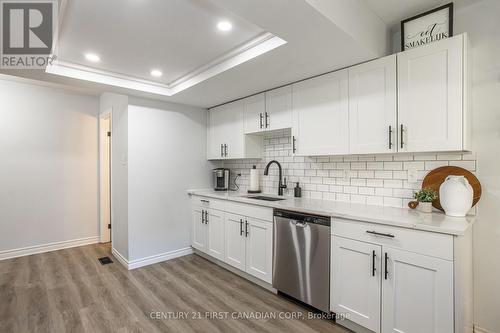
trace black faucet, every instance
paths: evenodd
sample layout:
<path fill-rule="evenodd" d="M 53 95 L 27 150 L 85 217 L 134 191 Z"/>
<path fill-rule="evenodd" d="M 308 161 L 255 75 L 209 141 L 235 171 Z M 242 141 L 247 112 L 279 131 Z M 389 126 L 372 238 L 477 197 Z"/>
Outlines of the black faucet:
<path fill-rule="evenodd" d="M 287 186 L 286 181 L 286 176 L 284 179 L 284 184 L 282 181 L 282 168 L 279 162 L 275 160 L 273 160 L 269 162 L 265 168 L 264 173 L 264 175 L 268 175 L 270 165 L 274 163 L 277 164 L 277 165 L 279 169 L 279 178 L 278 191 L 278 195 L 282 196 L 283 194 L 283 189 L 288 187 Z"/>

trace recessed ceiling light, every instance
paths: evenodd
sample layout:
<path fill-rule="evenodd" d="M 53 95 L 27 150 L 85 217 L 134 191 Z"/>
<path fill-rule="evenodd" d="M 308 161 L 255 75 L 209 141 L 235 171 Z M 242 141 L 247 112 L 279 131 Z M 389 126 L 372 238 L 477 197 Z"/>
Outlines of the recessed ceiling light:
<path fill-rule="evenodd" d="M 232 24 L 228 21 L 221 21 L 217 24 L 217 28 L 221 31 L 228 31 L 232 29 Z"/>
<path fill-rule="evenodd" d="M 155 77 L 160 77 L 162 76 L 162 72 L 159 70 L 153 69 L 155 70 L 151 70 L 150 74 Z"/>
<path fill-rule="evenodd" d="M 85 58 L 90 61 L 93 62 L 98 62 L 100 61 L 100 57 L 97 55 L 93 53 L 87 53 L 86 55 L 85 53 Z"/>

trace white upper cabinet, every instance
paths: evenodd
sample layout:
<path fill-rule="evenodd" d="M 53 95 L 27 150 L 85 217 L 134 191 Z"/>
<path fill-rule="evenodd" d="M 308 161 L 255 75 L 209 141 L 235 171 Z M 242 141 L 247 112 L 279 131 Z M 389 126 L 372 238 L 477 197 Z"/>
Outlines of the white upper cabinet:
<path fill-rule="evenodd" d="M 262 152 L 263 146 L 262 141 L 262 137 L 253 135 L 244 135 L 244 118 L 245 104 L 243 99 L 235 102 L 229 103 L 209 110 L 207 155 L 209 159 L 228 159 L 251 158 L 258 158 L 262 157 Z"/>
<path fill-rule="evenodd" d="M 292 86 L 288 85 L 283 87 L 266 92 L 266 111 L 264 115 L 264 124 L 267 130 L 278 130 L 292 127 Z"/>
<path fill-rule="evenodd" d="M 266 129 L 265 125 L 266 109 L 265 93 L 261 93 L 244 99 L 243 102 L 245 108 L 244 115 L 244 122 L 245 134 L 257 133 L 265 130 Z"/>
<path fill-rule="evenodd" d="M 293 153 L 300 156 L 331 155 L 347 154 L 349 150 L 348 111 L 348 70 L 341 70 L 297 83 L 292 86 L 293 128 Z"/>
<path fill-rule="evenodd" d="M 388 153 L 397 151 L 396 135 L 397 131 L 396 62 L 396 55 L 392 55 L 349 68 L 349 116 L 350 154 L 359 154 Z"/>
<path fill-rule="evenodd" d="M 466 135 L 467 118 L 465 100 L 467 84 L 463 77 L 467 77 L 466 70 L 466 34 L 453 37 L 402 52 L 397 55 L 398 67 L 398 108 L 399 120 L 398 131 L 399 135 L 398 150 L 405 152 L 449 151 L 467 150 Z"/>

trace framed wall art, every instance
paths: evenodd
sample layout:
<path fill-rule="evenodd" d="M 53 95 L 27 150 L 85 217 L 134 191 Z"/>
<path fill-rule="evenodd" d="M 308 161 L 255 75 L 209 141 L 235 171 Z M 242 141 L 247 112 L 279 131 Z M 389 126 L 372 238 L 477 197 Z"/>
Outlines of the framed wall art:
<path fill-rule="evenodd" d="M 401 49 L 402 51 L 443 39 L 451 37 L 453 34 L 453 3 L 450 3 L 401 21 Z"/>

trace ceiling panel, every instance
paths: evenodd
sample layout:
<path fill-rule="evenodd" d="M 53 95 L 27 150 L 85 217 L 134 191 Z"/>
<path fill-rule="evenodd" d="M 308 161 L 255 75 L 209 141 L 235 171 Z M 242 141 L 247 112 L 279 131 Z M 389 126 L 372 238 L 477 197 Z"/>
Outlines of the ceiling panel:
<path fill-rule="evenodd" d="M 58 46 L 58 59 L 64 61 L 147 80 L 168 84 L 264 33 L 263 29 L 240 18 L 210 1 L 186 0 L 67 0 Z M 220 20 L 229 20 L 234 28 L 228 32 L 219 31 L 216 26 Z M 85 53 L 97 53 L 102 60 L 98 63 L 91 63 L 85 59 Z M 163 73 L 162 78 L 155 78 L 150 75 L 151 69 L 160 69 Z"/>

